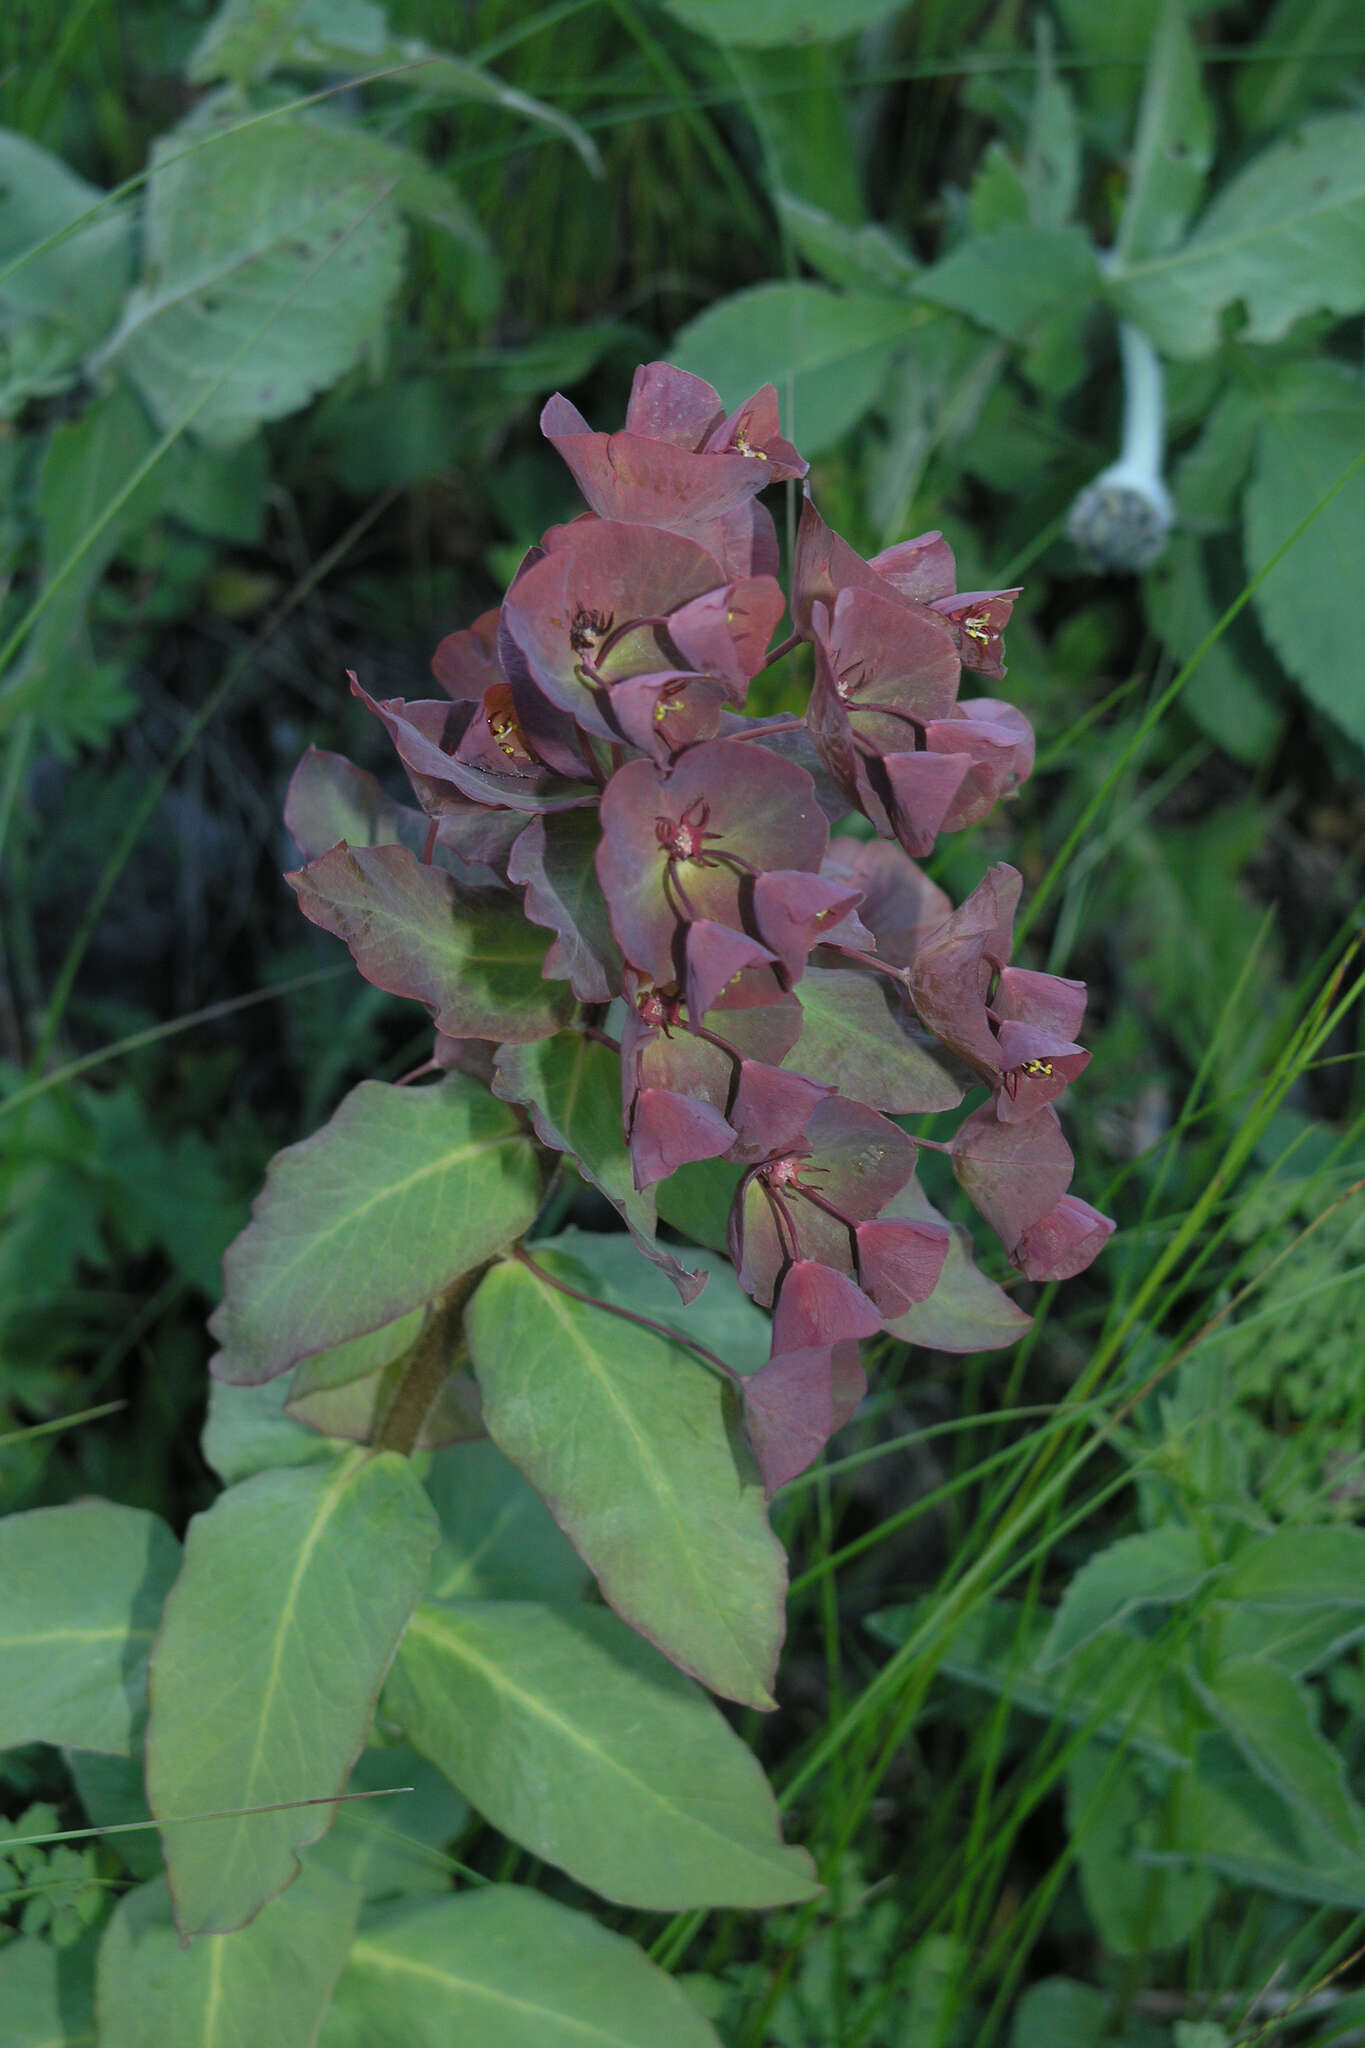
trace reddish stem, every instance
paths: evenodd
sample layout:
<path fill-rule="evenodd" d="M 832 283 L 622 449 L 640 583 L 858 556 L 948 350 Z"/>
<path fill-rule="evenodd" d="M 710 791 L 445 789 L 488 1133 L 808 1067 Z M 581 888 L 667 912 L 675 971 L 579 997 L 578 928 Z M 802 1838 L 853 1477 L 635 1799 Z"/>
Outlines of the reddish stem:
<path fill-rule="evenodd" d="M 803 642 L 803 637 L 799 632 L 795 632 L 768 653 L 758 672 L 761 673 L 778 662 Z"/>
<path fill-rule="evenodd" d="M 689 1349 L 716 1371 L 733 1383 L 739 1384 L 743 1377 L 722 1359 L 676 1328 L 580 1291 L 552 1274 L 536 1262 L 522 1245 L 517 1245 L 511 1255 L 548 1286 L 585 1305 L 598 1309 L 644 1328 L 668 1341 Z"/>

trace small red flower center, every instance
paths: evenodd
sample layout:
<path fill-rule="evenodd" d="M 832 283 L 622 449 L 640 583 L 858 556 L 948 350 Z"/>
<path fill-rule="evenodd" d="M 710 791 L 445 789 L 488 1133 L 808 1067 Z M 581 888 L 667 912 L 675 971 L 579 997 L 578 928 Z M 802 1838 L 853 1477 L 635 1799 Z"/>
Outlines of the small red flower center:
<path fill-rule="evenodd" d="M 598 610 L 585 608 L 582 604 L 578 604 L 571 619 L 569 637 L 571 647 L 576 654 L 593 655 L 614 624 L 614 613 L 605 616 Z"/>
<path fill-rule="evenodd" d="M 664 816 L 655 816 L 655 828 L 658 844 L 670 861 L 707 861 L 707 844 L 722 836 L 706 830 L 711 808 L 702 798 L 696 798 L 676 822 Z"/>

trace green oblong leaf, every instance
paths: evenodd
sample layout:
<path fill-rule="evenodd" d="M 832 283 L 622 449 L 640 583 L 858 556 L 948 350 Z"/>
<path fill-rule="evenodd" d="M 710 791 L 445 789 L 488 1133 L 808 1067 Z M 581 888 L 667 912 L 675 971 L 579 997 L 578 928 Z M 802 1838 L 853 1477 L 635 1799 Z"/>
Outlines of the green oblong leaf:
<path fill-rule="evenodd" d="M 223 1349 L 211 1368 L 217 1378 L 247 1384 L 269 1379 L 304 1358 L 382 1328 L 486 1261 L 530 1227 L 539 1199 L 539 1168 L 514 1114 L 472 1082 L 458 1076 L 427 1090 L 366 1081 L 351 1092 L 321 1132 L 275 1156 L 247 1227 L 224 1258 L 225 1298 L 209 1325 Z"/>
<path fill-rule="evenodd" d="M 420 1607 L 406 1633 L 385 1698 L 410 1738 L 500 1831 L 617 1903 L 658 1910 L 705 1906 L 765 1907 L 811 1898 L 819 1890 L 808 1855 L 782 1843 L 773 1796 L 754 1757 L 703 1692 L 608 1611 L 583 1607 L 561 1611 L 533 1602 L 467 1602 Z"/>
<path fill-rule="evenodd" d="M 568 1603 L 582 1598 L 591 1576 L 531 1484 L 488 1438 L 439 1450 L 432 1458 L 426 1484 L 438 1517 L 441 1535 L 432 1570 L 431 1593 L 436 1599 L 534 1599 Z"/>
<path fill-rule="evenodd" d="M 151 1812 L 164 1824 L 181 1816 L 225 1812 L 231 1817 L 162 1829 L 178 1927 L 185 1933 L 226 1932 L 243 1925 L 299 1872 L 298 1852 L 325 1832 L 335 1810 L 323 1804 L 248 1816 L 237 1809 L 337 1794 L 362 1746 L 377 1693 L 408 1617 L 424 1589 L 437 1533 L 431 1506 L 406 1459 L 353 1452 L 330 1465 L 265 1472 L 233 1488 L 189 1525 L 184 1570 L 169 1600 L 151 1663 L 147 1774 Z"/>
<path fill-rule="evenodd" d="M 285 1896 L 268 1904 L 253 1923 L 226 1942 L 221 1937 L 183 1944 L 176 1930 L 165 1880 L 159 1878 L 122 1898 L 102 1940 L 97 1969 L 97 2007 L 101 2048 L 237 2048 L 248 2041 L 288 2048 L 314 2041 L 347 1954 L 361 1897 L 360 1888 L 324 1870 L 309 1868 Z"/>
<path fill-rule="evenodd" d="M 1039 1671 L 1058 1664 L 1092 1641 L 1102 1630 L 1124 1624 L 1128 1617 L 1146 1607 L 1178 1604 L 1192 1597 L 1215 1577 L 1218 1567 L 1209 1563 L 1192 1528 L 1170 1524 L 1122 1538 L 1095 1555 L 1074 1575 L 1062 1598 L 1036 1662 Z"/>
<path fill-rule="evenodd" d="M 99 1500 L 14 1514 L 0 1520 L 0 1750 L 35 1740 L 124 1757 L 132 1754 L 144 1711 L 147 1661 L 161 1607 L 179 1566 L 180 1545 L 161 1519 L 145 1511 Z"/>
<path fill-rule="evenodd" d="M 1261 1658 L 1229 1659 L 1207 1677 L 1190 1670 L 1193 1688 L 1256 1775 L 1281 1798 L 1296 1816 L 1331 1838 L 1358 1859 L 1365 1853 L 1365 1814 L 1350 1792 L 1343 1758 L 1318 1730 L 1310 1692 L 1286 1673 Z"/>
<path fill-rule="evenodd" d="M 1200 199 L 1213 152 L 1213 117 L 1202 87 L 1198 58 L 1182 0 L 1166 0 L 1152 43 L 1140 108 L 1127 194 L 1115 244 L 1116 261 L 1121 264 L 1164 252 L 1179 240 Z"/>
<path fill-rule="evenodd" d="M 533 1483 L 594 1573 L 609 1604 L 680 1667 L 726 1697 L 767 1709 L 784 1625 L 785 1557 L 767 1522 L 761 1481 L 739 1428 L 736 1394 L 683 1347 L 606 1310 L 571 1299 L 525 1263 L 509 1261 L 488 1274 L 471 1303 L 466 1325 L 491 1437 Z M 570 1262 L 543 1252 L 545 1269 L 588 1292 L 592 1277 Z"/>
<path fill-rule="evenodd" d="M 586 1917 L 529 1890 L 499 1885 L 435 1903 L 398 1909 L 368 1924 L 355 1942 L 318 2048 L 415 2048 L 415 2044 L 458 2044 L 458 2048 L 721 2048 L 716 2035 L 682 1990 L 629 1942 Z"/>

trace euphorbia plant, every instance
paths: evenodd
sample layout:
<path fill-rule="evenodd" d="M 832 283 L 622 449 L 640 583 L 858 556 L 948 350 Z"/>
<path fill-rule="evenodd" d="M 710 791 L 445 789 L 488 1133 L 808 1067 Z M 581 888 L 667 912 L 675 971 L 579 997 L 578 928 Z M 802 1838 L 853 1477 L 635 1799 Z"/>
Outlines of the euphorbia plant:
<path fill-rule="evenodd" d="M 622 433 L 598 434 L 559 396 L 542 418 L 591 507 L 527 553 L 502 604 L 436 649 L 437 698 L 365 702 L 392 738 L 416 802 L 404 807 L 344 758 L 310 750 L 293 779 L 285 816 L 304 863 L 289 879 L 308 918 L 343 939 L 371 983 L 428 1005 L 437 1028 L 432 1058 L 401 1084 L 360 1083 L 321 1133 L 278 1156 L 249 1226 L 227 1255 L 208 1453 L 230 1487 L 195 1524 L 151 1654 L 146 1783 L 157 1820 L 225 1813 L 201 1828 L 165 1827 L 170 1899 L 180 1933 L 230 1934 L 288 1890 L 367 1738 L 409 1745 L 512 1840 L 616 1902 L 653 1908 L 789 1903 L 815 1889 L 809 1859 L 783 1844 L 759 1769 L 698 1686 L 772 1708 L 786 1573 L 765 1498 L 808 1466 L 864 1394 L 859 1342 L 882 1331 L 959 1352 L 1008 1344 L 1029 1321 L 918 1187 L 917 1153 L 938 1150 L 1021 1276 L 1054 1281 L 1082 1271 L 1113 1226 L 1068 1190 L 1073 1164 L 1055 1105 L 1082 1068 L 1083 986 L 1010 963 L 1019 875 L 997 865 L 957 908 L 915 862 L 1015 790 L 1033 764 L 1029 724 L 1007 701 L 961 697 L 962 673 L 1003 677 L 1001 634 L 1018 591 L 956 592 L 952 551 L 936 532 L 863 560 L 804 502 L 787 598 L 763 487 L 805 475 L 768 388 L 728 417 L 711 385 L 661 363 L 638 371 Z M 357 1947 L 337 1997 L 348 2040 L 392 1971 L 442 1945 L 570 1941 L 521 1902 L 460 1895 L 456 1926 L 424 1904 Z M 574 1168 L 616 1208 L 629 1235 L 536 1232 L 547 1188 Z M 813 675 L 805 717 L 746 715 L 752 678 L 807 643 Z M 707 2039 L 704 2022 L 658 2005 L 640 2040 Z M 946 1136 L 918 1126 L 975 1100 Z M 612 1612 L 581 1604 L 587 1566 Z M 119 1743 L 142 1739 L 135 1699 Z"/>

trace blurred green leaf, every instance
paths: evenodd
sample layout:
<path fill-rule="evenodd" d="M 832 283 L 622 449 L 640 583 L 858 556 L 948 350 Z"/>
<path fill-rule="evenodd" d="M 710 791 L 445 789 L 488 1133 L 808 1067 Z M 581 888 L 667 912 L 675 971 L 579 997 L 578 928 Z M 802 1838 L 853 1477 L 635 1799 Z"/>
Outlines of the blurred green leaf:
<path fill-rule="evenodd" d="M 776 210 L 799 255 L 832 286 L 848 291 L 910 297 L 921 266 L 910 250 L 892 233 L 875 222 L 853 227 L 807 199 L 780 190 L 772 196 Z"/>
<path fill-rule="evenodd" d="M 919 296 L 962 313 L 983 326 L 1008 338 L 1018 338 L 1047 315 L 1065 307 L 1080 307 L 1099 292 L 1100 272 L 1094 250 L 1083 228 L 1044 228 L 1022 225 L 1002 227 L 992 234 L 972 237 L 920 275 L 917 288 Z"/>
<path fill-rule="evenodd" d="M 1277 1666 L 1256 1657 L 1222 1661 L 1209 1676 L 1190 1670 L 1190 1680 L 1199 1697 L 1258 1777 L 1262 1778 L 1298 1818 L 1336 1838 L 1352 1855 L 1365 1861 L 1365 1815 L 1349 1791 L 1342 1757 L 1319 1732 L 1309 1691 Z"/>
<path fill-rule="evenodd" d="M 1068 1768 L 1066 1786 L 1068 1828 L 1077 1857 L 1084 1903 L 1108 1951 L 1118 1956 L 1143 1956 L 1182 1946 L 1194 1936 L 1214 1904 L 1217 1889 L 1208 1873 L 1148 1865 L 1139 1860 L 1140 1851 L 1160 1846 L 1166 1788 L 1134 1758 L 1115 1759 L 1108 1747 L 1095 1743 L 1084 1747 Z"/>
<path fill-rule="evenodd" d="M 1034 20 L 1036 74 L 1022 174 L 1030 224 L 1041 229 L 1063 229 L 1071 219 L 1079 196 L 1081 165 L 1081 138 L 1076 111 L 1069 87 L 1058 74 L 1054 62 L 1051 23 L 1041 12 Z"/>
<path fill-rule="evenodd" d="M 21 1936 L 0 1947 L 0 2011 L 4 2016 L 6 2048 L 88 2048 L 95 2040 L 92 1955 L 86 1943 L 75 1949 L 61 1949 L 36 1936 Z"/>
<path fill-rule="evenodd" d="M 1243 339 L 1256 342 L 1277 341 L 1299 317 L 1324 308 L 1346 316 L 1365 307 L 1365 113 L 1346 113 L 1311 121 L 1264 151 L 1217 194 L 1186 241 L 1175 248 L 1122 261 L 1110 272 L 1110 295 L 1120 312 L 1140 325 L 1160 350 L 1180 358 L 1205 355 L 1218 346 L 1221 314 L 1239 300 L 1247 313 Z"/>
<path fill-rule="evenodd" d="M 1342 604 L 1365 548 L 1365 468 L 1328 503 L 1301 540 L 1261 583 L 1253 599 L 1265 633 L 1287 671 L 1301 684 L 1311 702 L 1359 744 L 1365 742 L 1365 693 L 1343 643 Z M 1245 505 L 1245 547 L 1249 568 L 1257 570 L 1338 481 L 1352 456 L 1365 447 L 1365 385 L 1358 374 L 1332 362 L 1287 366 L 1267 393 Z M 1365 190 L 1363 186 L 1360 245 L 1365 252 Z"/>
<path fill-rule="evenodd" d="M 1064 1661 L 1106 1629 L 1119 1626 L 1145 1607 L 1177 1605 L 1191 1598 L 1216 1575 L 1192 1530 L 1172 1524 L 1122 1538 L 1093 1556 L 1073 1577 L 1055 1612 L 1047 1638 L 1037 1656 L 1038 1669 L 1045 1670 Z"/>
<path fill-rule="evenodd" d="M 1203 91 L 1197 54 L 1188 26 L 1183 0 L 1166 0 L 1153 40 L 1144 84 L 1126 199 L 1115 245 L 1115 260 L 1120 267 L 1163 253 L 1179 241 L 1200 200 L 1214 147 L 1212 114 Z"/>
<path fill-rule="evenodd" d="M 1265 44 L 1275 49 L 1275 61 L 1246 64 L 1237 71 L 1233 97 L 1242 128 L 1252 135 L 1268 134 L 1319 105 L 1334 103 L 1349 95 L 1353 74 L 1349 59 L 1343 60 L 1341 48 L 1359 44 L 1360 18 L 1358 0 L 1281 0 L 1262 20 L 1259 33 Z"/>
<path fill-rule="evenodd" d="M 691 29 L 727 47 L 768 48 L 842 38 L 858 32 L 899 11 L 906 0 L 841 0 L 837 7 L 821 6 L 817 0 L 664 0 L 669 12 Z"/>
<path fill-rule="evenodd" d="M 1239 659 L 1227 634 L 1207 649 L 1181 693 L 1181 706 L 1200 729 L 1235 760 L 1252 767 L 1265 761 L 1278 743 L 1284 726 L 1284 710 Z M 1175 533 L 1163 557 L 1146 575 L 1142 588 L 1149 621 L 1178 667 L 1193 655 L 1221 616 L 1209 591 L 1201 542 L 1191 534 Z"/>
<path fill-rule="evenodd" d="M 42 254 L 29 255 L 39 244 L 75 223 L 106 196 L 25 136 L 0 128 L 0 273 L 0 389 L 0 418 L 12 415 L 31 396 L 49 395 L 72 380 L 82 352 L 105 334 L 116 319 L 131 267 L 132 217 L 113 205 Z M 41 333 L 41 343 L 24 339 Z"/>
<path fill-rule="evenodd" d="M 894 352 L 911 338 L 916 324 L 915 310 L 891 298 L 835 293 L 815 283 L 764 283 L 719 302 L 687 325 L 673 340 L 671 360 L 715 384 L 726 406 L 737 405 L 766 381 L 776 384 L 786 431 L 808 457 L 826 451 L 848 431 L 876 400 Z"/>

